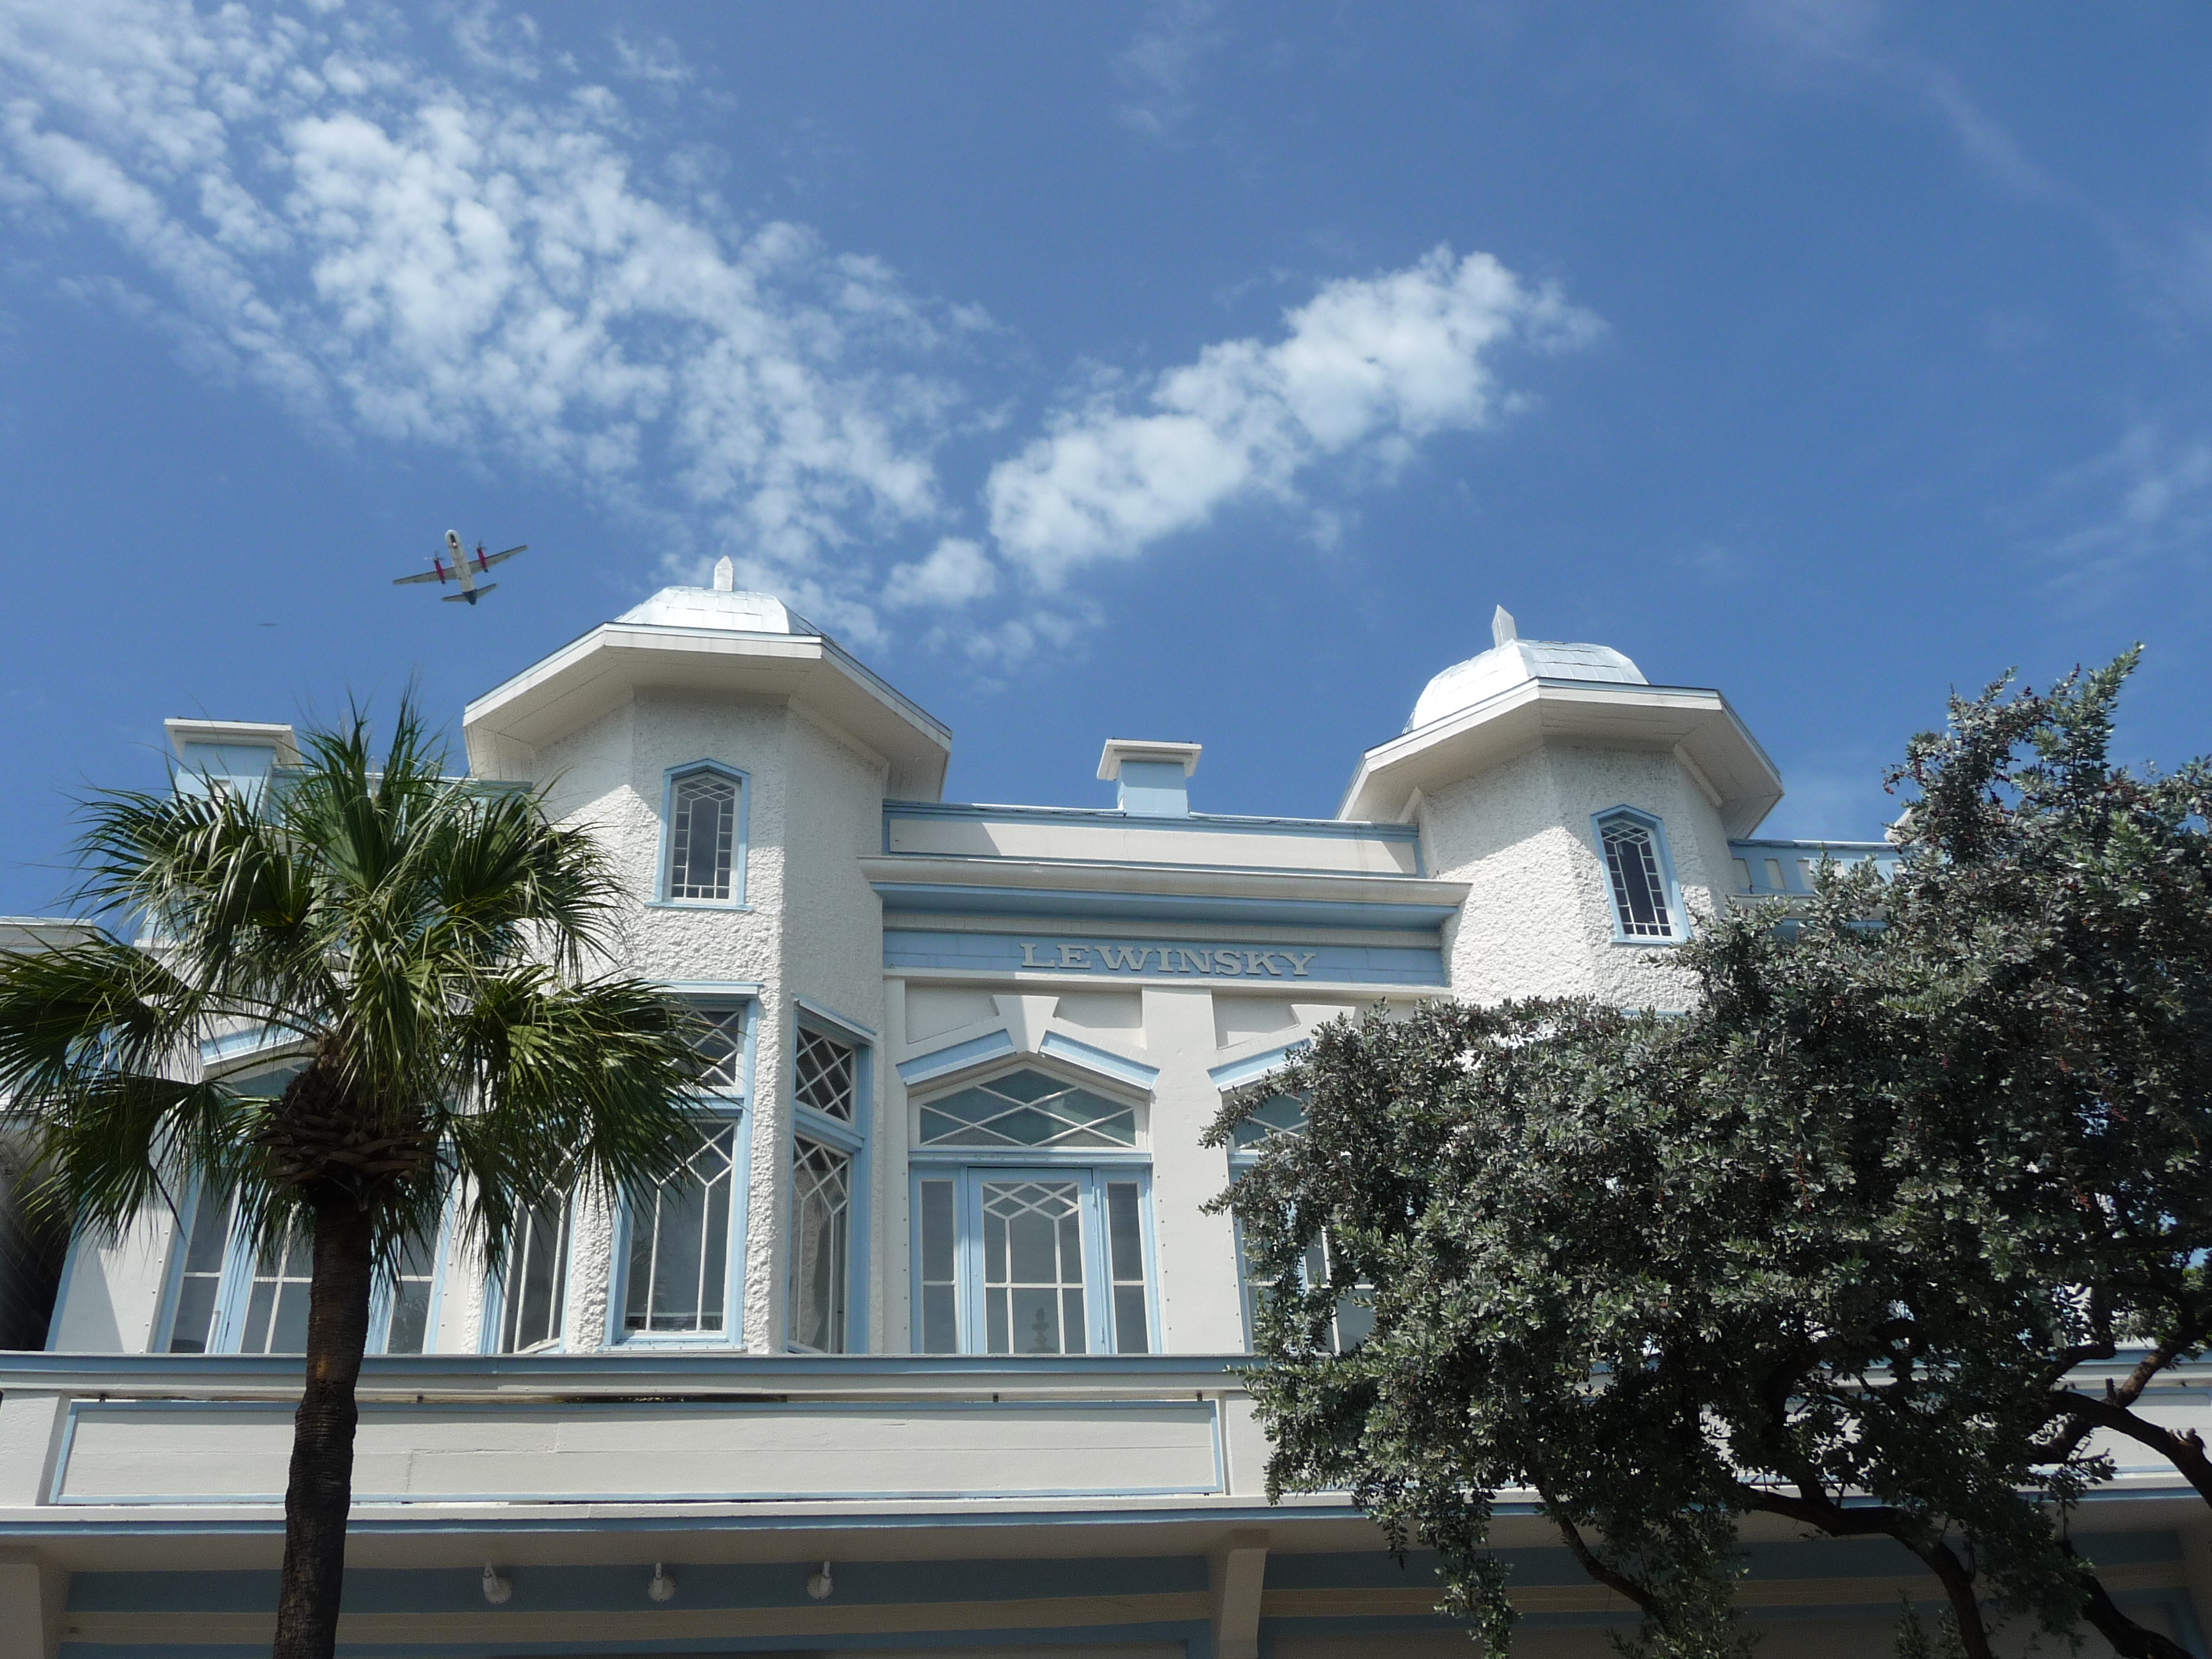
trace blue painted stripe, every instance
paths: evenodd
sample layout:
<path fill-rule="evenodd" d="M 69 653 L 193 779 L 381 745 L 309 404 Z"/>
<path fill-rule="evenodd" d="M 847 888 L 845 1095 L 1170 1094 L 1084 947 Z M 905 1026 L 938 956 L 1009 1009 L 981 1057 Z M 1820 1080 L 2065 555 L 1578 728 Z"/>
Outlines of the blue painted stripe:
<path fill-rule="evenodd" d="M 897 1065 L 896 1068 L 902 1081 L 909 1086 L 1000 1054 L 1014 1052 L 1014 1044 L 1009 1033 L 1000 1030 L 957 1043 Z"/>
<path fill-rule="evenodd" d="M 1133 921 L 1169 921 L 1403 931 L 1432 933 L 1457 912 L 1455 906 L 1398 902 L 1267 898 L 878 881 L 872 884 L 887 915 L 965 915 L 1112 919 Z"/>
<path fill-rule="evenodd" d="M 1143 1090 L 1151 1090 L 1159 1075 L 1159 1069 L 1054 1032 L 1048 1032 L 1041 1041 L 1038 1051 L 1104 1073 Z"/>

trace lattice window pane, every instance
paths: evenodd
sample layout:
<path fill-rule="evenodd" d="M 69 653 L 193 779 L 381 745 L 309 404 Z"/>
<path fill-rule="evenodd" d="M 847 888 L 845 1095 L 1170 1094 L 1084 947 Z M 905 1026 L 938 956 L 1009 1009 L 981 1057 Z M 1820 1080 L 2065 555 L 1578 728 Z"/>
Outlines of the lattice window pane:
<path fill-rule="evenodd" d="M 501 1352 L 516 1352 L 546 1345 L 559 1339 L 564 1298 L 570 1206 L 565 1195 L 550 1196 L 524 1217 L 510 1248 L 502 1283 Z"/>
<path fill-rule="evenodd" d="M 1135 1143 L 1134 1109 L 1035 1071 L 1023 1071 L 971 1086 L 925 1104 L 921 1109 L 921 1143 L 926 1146 L 1058 1147 L 1133 1146 Z"/>
<path fill-rule="evenodd" d="M 694 1029 L 693 1042 L 704 1064 L 700 1085 L 714 1092 L 740 1094 L 744 1087 L 744 1052 L 745 1007 L 741 1004 L 694 1004 L 692 1011 L 698 1024 Z"/>
<path fill-rule="evenodd" d="M 692 1151 L 678 1170 L 632 1202 L 623 1327 L 632 1332 L 720 1333 L 725 1328 L 737 1126 L 725 1120 L 701 1125 Z"/>
<path fill-rule="evenodd" d="M 1072 1182 L 1039 1181 L 990 1182 L 982 1182 L 987 1352 L 996 1353 L 1081 1353 L 1088 1351 L 1079 1183 Z"/>
<path fill-rule="evenodd" d="M 1285 1094 L 1272 1097 L 1237 1125 L 1233 1132 L 1232 1145 L 1237 1150 L 1255 1152 L 1278 1139 L 1297 1139 L 1305 1133 L 1306 1113 L 1304 1103 L 1294 1096 Z"/>
<path fill-rule="evenodd" d="M 734 780 L 703 770 L 677 779 L 672 787 L 671 802 L 669 898 L 726 901 L 731 896 L 738 787 Z"/>
<path fill-rule="evenodd" d="M 854 1048 L 803 1027 L 799 1032 L 796 1052 L 796 1094 L 799 1103 L 833 1117 L 850 1122 L 854 1115 L 857 1061 Z"/>
<path fill-rule="evenodd" d="M 1620 933 L 1632 938 L 1670 938 L 1674 932 L 1654 835 L 1649 827 L 1628 819 L 1614 819 L 1601 826 L 1606 859 Z"/>
<path fill-rule="evenodd" d="M 392 1287 L 392 1301 L 385 1350 L 388 1353 L 420 1353 L 425 1352 L 437 1253 L 435 1236 L 410 1238 L 401 1249 Z"/>
<path fill-rule="evenodd" d="M 233 1207 L 228 1196 L 204 1193 L 196 1207 L 185 1257 L 169 1352 L 180 1353 L 209 1352 L 213 1341 L 217 1297 L 223 1268 Z"/>
<path fill-rule="evenodd" d="M 824 1352 L 844 1352 L 845 1343 L 852 1162 L 846 1153 L 800 1138 L 795 1142 L 792 1316 L 793 1341 L 799 1346 Z"/>
<path fill-rule="evenodd" d="M 304 1353 L 306 1346 L 313 1251 L 311 1240 L 295 1229 L 263 1248 L 255 1264 L 240 1351 L 247 1353 Z"/>

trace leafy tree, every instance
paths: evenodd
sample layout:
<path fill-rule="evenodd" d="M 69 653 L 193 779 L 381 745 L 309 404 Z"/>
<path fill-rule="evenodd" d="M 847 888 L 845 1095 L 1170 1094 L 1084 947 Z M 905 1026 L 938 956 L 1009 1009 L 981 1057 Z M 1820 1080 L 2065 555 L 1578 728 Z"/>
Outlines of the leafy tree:
<path fill-rule="evenodd" d="M 1910 795 L 1896 878 L 1828 866 L 1809 905 L 1711 918 L 1678 957 L 1700 994 L 1675 1018 L 1568 1000 L 1425 1007 L 1411 1018 L 1337 1022 L 1273 1088 L 1306 1099 L 1305 1133 L 1278 1138 L 1230 1194 L 1256 1273 L 1271 1281 L 1252 1387 L 1276 1443 L 1272 1490 L 1351 1489 L 1401 1545 L 1416 1535 L 1441 1553 L 1448 1600 L 1498 1652 L 1510 1640 L 1505 1572 L 1486 1544 L 1495 1494 L 1528 1490 L 1583 1569 L 1642 1610 L 1644 1644 L 1662 1654 L 1734 1654 L 1738 1522 L 1766 1514 L 1834 1537 L 1887 1536 L 1916 1554 L 1944 1587 L 1960 1649 L 1982 1659 L 1994 1620 L 2021 1616 L 2056 1634 L 2088 1622 L 2124 1654 L 2171 1659 L 2185 1650 L 2125 1616 L 2067 1538 L 2071 1505 L 2113 1472 L 2093 1432 L 2152 1448 L 2212 1502 L 2212 1468 L 2201 1442 L 2142 1414 L 2145 1390 L 2212 1339 L 2212 772 L 2197 762 L 2169 776 L 2130 773 L 2109 761 L 2112 710 L 2134 655 L 2051 691 L 1954 701 L 1948 731 L 1916 738 L 1890 782 Z M 1353 1285 L 1373 1304 L 1373 1334 L 1348 1353 L 1328 1351 L 1328 1314 Z M 1228 1106 L 1212 1133 L 1223 1139 L 1258 1103 L 1250 1095 Z M 1325 1235 L 1330 1283 L 1313 1283 L 1308 1251 Z M 2082 1366 L 2118 1368 L 2105 1389 L 2074 1386 Z"/>
<path fill-rule="evenodd" d="M 264 1251 L 304 1234 L 313 1248 L 303 1395 L 296 1414 L 275 1652 L 282 1659 L 332 1654 L 340 1602 L 361 1365 L 374 1283 L 410 1238 L 433 1235 L 451 1195 L 495 1267 L 517 1218 L 552 1189 L 612 1193 L 664 1170 L 683 1130 L 682 1097 L 698 1072 L 684 1011 L 640 980 L 598 974 L 616 912 L 616 879 L 587 836 L 549 823 L 538 795 L 447 777 L 414 708 L 404 702 L 389 744 L 376 757 L 362 715 L 305 738 L 305 764 L 252 791 L 185 781 L 172 793 L 106 793 L 87 805 L 80 898 L 91 910 L 143 926 L 143 944 L 99 939 L 0 961 L 0 1086 L 33 1130 L 49 1175 L 44 1195 L 88 1228 L 113 1230 L 193 1188 L 235 1197 L 247 1236 Z M 305 1063 L 274 1097 L 261 1097 L 198 1063 L 208 1039 L 255 1032 Z"/>

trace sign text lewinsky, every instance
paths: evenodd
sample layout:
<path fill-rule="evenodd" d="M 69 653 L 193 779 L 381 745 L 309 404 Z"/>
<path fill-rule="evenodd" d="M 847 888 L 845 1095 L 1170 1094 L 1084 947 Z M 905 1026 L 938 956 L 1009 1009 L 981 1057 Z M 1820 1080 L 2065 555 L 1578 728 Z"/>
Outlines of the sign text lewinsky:
<path fill-rule="evenodd" d="M 1138 945 L 1062 941 L 1021 940 L 1021 968 L 1062 970 L 1199 975 L 1251 977 L 1307 977 L 1319 951 L 1224 946 Z"/>
<path fill-rule="evenodd" d="M 1445 983 L 1441 952 L 1435 945 L 1341 944 L 1318 939 L 1292 945 L 1199 943 L 958 930 L 887 928 L 884 935 L 885 967 L 894 970 L 994 975 L 1032 974 L 1123 979 L 1369 984 L 1436 987 Z"/>

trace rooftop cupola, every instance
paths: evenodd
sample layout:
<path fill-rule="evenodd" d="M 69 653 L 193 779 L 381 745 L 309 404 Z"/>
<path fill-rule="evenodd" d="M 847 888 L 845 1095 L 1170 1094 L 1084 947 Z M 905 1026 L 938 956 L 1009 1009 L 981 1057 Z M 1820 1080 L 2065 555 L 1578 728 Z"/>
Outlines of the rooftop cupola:
<path fill-rule="evenodd" d="M 1117 810 L 1133 817 L 1188 817 L 1188 778 L 1194 770 L 1202 749 L 1199 744 L 1110 739 L 1104 744 L 1097 775 L 1102 780 L 1118 782 Z"/>
<path fill-rule="evenodd" d="M 1633 661 L 1620 652 L 1602 645 L 1519 639 L 1513 617 L 1500 605 L 1492 618 L 1493 647 L 1436 674 L 1422 692 L 1403 731 L 1411 732 L 1482 702 L 1526 681 L 1538 679 L 1643 684 L 1649 683 Z"/>

